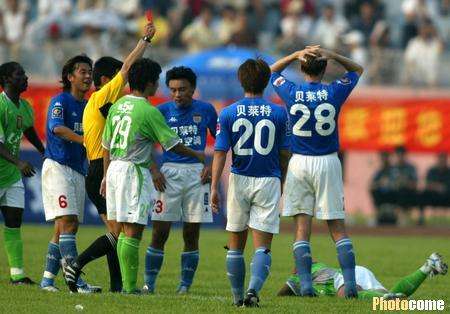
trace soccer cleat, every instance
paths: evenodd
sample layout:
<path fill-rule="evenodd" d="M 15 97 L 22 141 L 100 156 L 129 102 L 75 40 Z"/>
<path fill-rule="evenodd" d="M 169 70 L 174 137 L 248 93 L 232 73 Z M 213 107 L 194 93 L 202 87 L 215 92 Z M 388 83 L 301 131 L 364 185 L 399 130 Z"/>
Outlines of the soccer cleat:
<path fill-rule="evenodd" d="M 78 286 L 77 287 L 77 293 L 87 294 L 96 293 L 100 293 L 102 292 L 102 288 L 98 286 L 94 286 L 86 283 L 84 285 Z"/>
<path fill-rule="evenodd" d="M 78 288 L 77 283 L 80 276 L 82 272 L 81 269 L 80 269 L 73 264 L 72 265 L 68 265 L 63 259 L 61 264 L 65 264 L 62 267 L 65 281 L 70 291 L 74 293 L 78 292 Z"/>
<path fill-rule="evenodd" d="M 300 288 L 299 283 L 298 285 L 298 280 L 292 279 L 294 278 L 289 278 L 286 283 L 286 284 L 292 292 L 294 295 L 299 296 L 301 295 Z"/>
<path fill-rule="evenodd" d="M 187 294 L 189 291 L 189 287 L 181 285 L 177 288 L 177 289 L 176 293 L 182 295 Z"/>
<path fill-rule="evenodd" d="M 430 275 L 431 277 L 439 274 L 444 275 L 446 274 L 448 270 L 448 266 L 443 260 L 442 256 L 438 253 L 437 254 L 436 252 L 431 254 L 429 258 L 427 259 L 426 264 L 430 269 Z"/>
<path fill-rule="evenodd" d="M 143 287 L 141 292 L 143 293 L 141 294 L 154 294 L 154 289 L 151 289 L 146 283 Z"/>
<path fill-rule="evenodd" d="M 252 289 L 248 290 L 244 299 L 243 304 L 244 307 L 259 307 L 259 298 L 257 295 L 256 291 Z"/>
<path fill-rule="evenodd" d="M 18 279 L 16 280 L 10 279 L 10 284 L 15 285 L 35 285 L 36 283 L 28 277 L 23 277 L 25 278 Z"/>
<path fill-rule="evenodd" d="M 392 300 L 399 299 L 403 299 L 407 298 L 405 294 L 401 293 L 394 293 L 390 292 L 385 294 L 384 294 L 382 298 L 385 300 Z"/>
<path fill-rule="evenodd" d="M 240 301 L 235 302 L 234 301 L 232 305 L 236 307 L 243 307 L 244 303 L 244 301 L 242 300 L 238 300 Z"/>
<path fill-rule="evenodd" d="M 49 286 L 43 286 L 45 287 L 40 286 L 41 290 L 47 291 L 50 292 L 59 292 L 60 290 L 56 287 L 52 285 L 47 285 Z"/>

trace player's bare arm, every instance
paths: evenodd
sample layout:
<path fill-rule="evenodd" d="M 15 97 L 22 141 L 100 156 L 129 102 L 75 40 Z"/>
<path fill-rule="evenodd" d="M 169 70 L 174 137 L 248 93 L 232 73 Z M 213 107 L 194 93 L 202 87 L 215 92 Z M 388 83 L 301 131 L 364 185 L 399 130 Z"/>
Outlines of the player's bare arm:
<path fill-rule="evenodd" d="M 201 182 L 202 184 L 206 184 L 211 182 L 211 165 L 206 165 L 206 163 L 203 169 L 202 168 L 201 177 Z"/>
<path fill-rule="evenodd" d="M 129 71 L 132 65 L 137 60 L 142 57 L 151 40 L 154 36 L 156 32 L 156 29 L 153 23 L 148 23 L 145 28 L 145 31 L 143 39 L 140 39 L 138 43 L 134 49 L 125 59 L 122 67 L 120 71 L 124 79 L 127 80 Z"/>
<path fill-rule="evenodd" d="M 309 46 L 304 49 L 293 53 L 277 61 L 273 64 L 270 66 L 271 72 L 281 72 L 293 62 L 297 60 L 302 60 L 305 56 L 309 56 L 314 57 L 318 56 L 318 52 L 319 46 Z"/>
<path fill-rule="evenodd" d="M 227 153 L 223 151 L 215 151 L 212 164 L 212 172 L 211 195 L 211 206 L 214 213 L 218 213 L 220 209 L 219 183 L 225 165 Z"/>
<path fill-rule="evenodd" d="M 74 142 L 79 143 L 77 144 L 83 145 L 83 136 L 80 135 L 74 132 L 69 128 L 65 126 L 56 126 L 53 131 L 55 135 L 67 141 Z"/>
<path fill-rule="evenodd" d="M 205 161 L 205 154 L 202 152 L 193 150 L 180 143 L 169 150 L 174 153 L 190 157 L 196 158 L 202 163 L 206 162 Z"/>
<path fill-rule="evenodd" d="M 30 177 L 34 176 L 35 172 L 34 168 L 29 162 L 25 161 L 23 161 L 11 155 L 10 151 L 8 149 L 4 144 L 5 143 L 0 143 L 0 157 L 3 158 L 8 161 L 17 166 L 17 167 L 25 177 Z"/>
<path fill-rule="evenodd" d="M 150 167 L 150 171 L 152 178 L 152 180 L 156 190 L 160 192 L 164 192 L 166 188 L 166 180 L 163 174 L 160 172 L 159 167 L 154 158 L 152 158 L 152 162 Z"/>
<path fill-rule="evenodd" d="M 344 67 L 346 71 L 351 72 L 356 72 L 360 77 L 364 71 L 363 67 L 354 61 L 335 52 L 327 49 L 321 48 L 319 48 L 318 51 L 321 57 L 322 57 L 328 60 L 334 60 L 342 66 Z"/>
<path fill-rule="evenodd" d="M 101 184 L 99 193 L 105 198 L 106 198 L 106 176 L 107 172 L 110 162 L 110 151 L 104 148 L 103 149 L 103 163 L 104 175 Z"/>
<path fill-rule="evenodd" d="M 45 150 L 45 149 L 39 137 L 38 136 L 34 127 L 30 127 L 24 131 L 24 134 L 27 139 L 37 150 L 42 155 L 44 154 Z"/>

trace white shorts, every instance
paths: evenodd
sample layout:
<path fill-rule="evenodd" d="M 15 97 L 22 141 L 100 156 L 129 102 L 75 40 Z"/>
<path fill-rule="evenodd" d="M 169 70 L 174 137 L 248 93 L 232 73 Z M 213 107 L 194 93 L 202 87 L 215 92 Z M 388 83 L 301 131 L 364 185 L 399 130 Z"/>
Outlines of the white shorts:
<path fill-rule="evenodd" d="M 149 213 L 154 203 L 154 196 L 155 190 L 151 178 L 149 170 L 146 168 L 140 167 L 131 162 L 127 161 L 115 160 L 110 163 L 107 173 L 106 180 L 106 193 L 107 215 L 107 220 L 115 220 L 118 222 L 133 223 L 143 225 L 147 225 Z"/>
<path fill-rule="evenodd" d="M 46 221 L 51 221 L 58 217 L 70 215 L 74 215 L 78 216 L 79 223 L 83 221 L 83 217 L 85 201 L 85 179 L 83 175 L 69 167 L 47 158 L 43 163 L 42 174 L 42 195 Z"/>
<path fill-rule="evenodd" d="M 4 206 L 24 209 L 25 206 L 24 201 L 24 194 L 25 196 L 23 181 L 22 183 L 22 179 L 21 179 L 16 182 L 10 186 L 5 188 L 0 188 L 0 206 Z"/>
<path fill-rule="evenodd" d="M 383 290 L 388 291 L 376 278 L 374 274 L 370 270 L 365 267 L 356 265 L 355 270 L 355 274 L 356 284 L 364 290 Z M 340 287 L 344 285 L 344 279 L 342 273 L 337 273 L 334 278 L 334 286 L 337 292 Z"/>
<path fill-rule="evenodd" d="M 295 154 L 291 157 L 288 168 L 286 180 L 284 187 L 284 203 L 283 216 L 294 216 L 300 214 L 306 214 L 324 220 L 345 219 L 344 204 L 344 199 L 341 164 L 336 153 L 320 156 L 308 156 Z"/>
<path fill-rule="evenodd" d="M 279 232 L 279 205 L 281 190 L 281 183 L 279 178 L 273 177 L 251 177 L 230 173 L 227 200 L 227 223 L 226 230 L 233 232 L 240 232 L 244 230 L 248 227 L 265 232 L 275 234 Z"/>
<path fill-rule="evenodd" d="M 170 163 L 165 163 L 161 168 L 161 172 L 164 176 L 166 180 L 166 189 L 163 193 L 156 191 L 156 198 L 152 213 L 152 220 L 157 221 L 181 221 L 191 223 L 209 223 L 213 221 L 212 213 L 210 207 L 209 200 L 210 184 L 201 184 L 201 172 L 205 165 L 198 163 L 192 164 Z"/>

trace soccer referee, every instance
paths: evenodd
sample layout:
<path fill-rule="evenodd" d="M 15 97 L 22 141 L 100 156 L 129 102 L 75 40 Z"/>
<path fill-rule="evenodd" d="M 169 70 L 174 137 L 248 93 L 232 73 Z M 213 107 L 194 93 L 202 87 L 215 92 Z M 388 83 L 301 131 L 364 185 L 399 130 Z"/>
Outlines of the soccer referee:
<path fill-rule="evenodd" d="M 107 256 L 110 275 L 110 292 L 122 292 L 122 282 L 119 263 L 116 249 L 117 239 L 120 232 L 120 225 L 115 221 L 107 220 L 106 200 L 99 194 L 100 186 L 103 176 L 103 160 L 102 137 L 104 127 L 109 108 L 123 95 L 123 89 L 127 82 L 129 69 L 135 61 L 143 56 L 144 52 L 154 35 L 156 30 L 153 24 L 149 23 L 146 27 L 145 34 L 132 52 L 128 55 L 123 63 L 113 57 L 103 57 L 97 60 L 94 65 L 93 78 L 96 90 L 90 97 L 83 114 L 84 142 L 86 148 L 89 165 L 86 181 L 86 190 L 89 198 L 95 205 L 101 218 L 108 229 L 108 233 L 97 238 L 72 264 L 67 266 L 65 270 L 65 278 L 70 290 L 76 292 L 76 283 L 83 267 L 89 262 L 105 255 Z"/>

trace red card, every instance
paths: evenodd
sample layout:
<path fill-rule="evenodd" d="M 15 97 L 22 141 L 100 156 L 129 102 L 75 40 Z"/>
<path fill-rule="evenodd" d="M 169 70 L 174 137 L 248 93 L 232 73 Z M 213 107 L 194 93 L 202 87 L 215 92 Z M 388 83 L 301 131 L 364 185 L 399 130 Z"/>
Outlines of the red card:
<path fill-rule="evenodd" d="M 153 20 L 152 11 L 153 10 L 150 9 L 146 10 L 146 17 L 149 22 L 152 22 Z"/>

